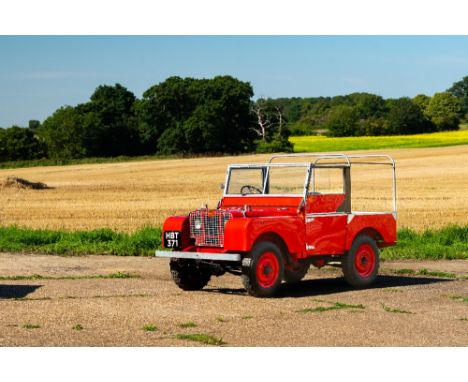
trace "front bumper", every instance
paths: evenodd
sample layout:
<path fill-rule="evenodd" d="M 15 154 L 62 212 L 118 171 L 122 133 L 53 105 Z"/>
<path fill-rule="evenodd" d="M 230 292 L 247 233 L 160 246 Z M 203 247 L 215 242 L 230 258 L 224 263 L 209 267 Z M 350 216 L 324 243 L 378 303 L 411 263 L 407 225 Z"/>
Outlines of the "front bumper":
<path fill-rule="evenodd" d="M 171 251 L 161 251 L 159 250 L 155 252 L 155 257 L 166 258 L 177 258 L 190 259 L 209 260 L 230 261 L 237 262 L 241 261 L 241 255 L 237 253 L 217 253 L 195 252 Z"/>

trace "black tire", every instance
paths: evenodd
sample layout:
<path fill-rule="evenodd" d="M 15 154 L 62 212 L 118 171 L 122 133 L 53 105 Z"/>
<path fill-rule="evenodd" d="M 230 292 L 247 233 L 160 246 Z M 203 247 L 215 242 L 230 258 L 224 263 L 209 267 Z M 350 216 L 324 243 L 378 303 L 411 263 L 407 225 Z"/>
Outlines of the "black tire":
<path fill-rule="evenodd" d="M 207 285 L 211 277 L 211 273 L 199 265 L 195 260 L 185 259 L 171 259 L 170 264 L 171 276 L 178 287 L 186 291 L 200 290 Z"/>
<path fill-rule="evenodd" d="M 344 257 L 342 263 L 342 269 L 344 277 L 348 284 L 357 288 L 363 288 L 368 286 L 374 282 L 377 277 L 380 263 L 380 251 L 373 239 L 365 235 L 359 235 L 354 241 L 350 250 Z"/>
<path fill-rule="evenodd" d="M 290 268 L 286 267 L 284 271 L 284 281 L 291 284 L 296 283 L 297 283 L 304 278 L 308 271 L 309 270 L 310 264 L 306 263 L 301 263 L 295 268 Z"/>
<path fill-rule="evenodd" d="M 249 255 L 242 260 L 242 282 L 249 295 L 257 297 L 270 297 L 274 296 L 280 287 L 283 278 L 284 264 L 282 254 L 278 246 L 271 242 L 267 241 L 255 244 Z"/>

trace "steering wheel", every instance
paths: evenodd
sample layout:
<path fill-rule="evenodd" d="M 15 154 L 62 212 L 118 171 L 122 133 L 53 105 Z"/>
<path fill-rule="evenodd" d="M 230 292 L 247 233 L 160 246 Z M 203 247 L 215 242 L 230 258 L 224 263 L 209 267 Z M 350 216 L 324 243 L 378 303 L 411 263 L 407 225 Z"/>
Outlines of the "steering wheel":
<path fill-rule="evenodd" d="M 258 188 L 252 185 L 245 185 L 241 187 L 240 192 L 243 195 L 251 194 L 255 193 L 252 191 L 255 191 L 260 194 L 262 194 L 263 190 L 261 190 Z"/>

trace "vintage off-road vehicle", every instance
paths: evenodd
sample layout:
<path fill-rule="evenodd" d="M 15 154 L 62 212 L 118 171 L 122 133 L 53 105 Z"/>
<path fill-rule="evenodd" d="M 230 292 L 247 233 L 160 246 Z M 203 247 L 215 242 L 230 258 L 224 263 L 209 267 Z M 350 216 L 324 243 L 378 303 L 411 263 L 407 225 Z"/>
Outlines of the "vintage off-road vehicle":
<path fill-rule="evenodd" d="M 156 251 L 156 257 L 170 257 L 170 269 L 175 283 L 184 290 L 198 290 L 206 286 L 212 276 L 219 276 L 227 272 L 241 276 L 245 288 L 250 295 L 261 297 L 274 296 L 283 281 L 288 283 L 297 282 L 305 276 L 311 264 L 319 268 L 327 264 L 341 267 L 346 280 L 351 286 L 360 288 L 370 285 L 378 275 L 380 248 L 396 244 L 396 204 L 395 161 L 388 155 L 306 154 L 274 155 L 267 164 L 237 164 L 228 166 L 223 196 L 216 209 L 203 208 L 190 212 L 188 216 L 174 216 L 167 218 L 163 226 L 163 239 L 164 251 Z M 351 170 L 355 165 L 388 165 L 391 171 L 391 193 L 392 211 L 376 212 L 352 210 L 352 187 Z M 301 162 L 290 162 L 300 157 L 306 158 Z M 281 163 L 273 162 L 278 159 L 282 159 Z"/>

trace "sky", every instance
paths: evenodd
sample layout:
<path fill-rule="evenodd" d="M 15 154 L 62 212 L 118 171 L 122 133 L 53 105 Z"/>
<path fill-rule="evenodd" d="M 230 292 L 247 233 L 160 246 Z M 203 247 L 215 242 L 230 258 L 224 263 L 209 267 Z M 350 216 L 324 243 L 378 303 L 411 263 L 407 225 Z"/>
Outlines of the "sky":
<path fill-rule="evenodd" d="M 342 95 L 354 92 L 368 92 L 391 98 L 424 94 L 430 95 L 445 90 L 468 74 L 468 37 L 440 36 L 213 36 L 0 36 L 0 127 L 15 125 L 26 126 L 31 119 L 44 120 L 60 107 L 86 102 L 98 85 L 120 83 L 140 98 L 146 89 L 172 76 L 209 78 L 219 75 L 230 75 L 252 84 L 256 97 L 306 97 Z"/>

